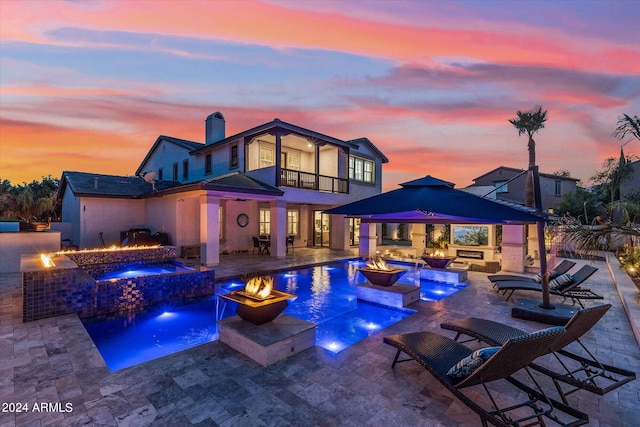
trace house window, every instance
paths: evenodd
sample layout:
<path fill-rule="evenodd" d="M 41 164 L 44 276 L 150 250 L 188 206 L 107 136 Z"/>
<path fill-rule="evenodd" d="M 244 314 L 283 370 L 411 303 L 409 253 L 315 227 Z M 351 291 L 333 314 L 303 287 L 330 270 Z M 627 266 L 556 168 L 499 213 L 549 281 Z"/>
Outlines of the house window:
<path fill-rule="evenodd" d="M 186 160 L 183 160 L 183 173 L 182 175 L 183 179 L 188 179 L 189 171 L 188 159 L 184 159 Z"/>
<path fill-rule="evenodd" d="M 178 164 L 177 162 L 173 164 L 173 181 L 177 181 L 178 179 Z"/>
<path fill-rule="evenodd" d="M 238 153 L 238 146 L 239 145 L 235 144 L 230 146 L 230 159 L 229 164 L 230 162 L 230 168 L 236 168 L 239 166 Z"/>
<path fill-rule="evenodd" d="M 205 157 L 205 174 L 211 174 L 212 172 L 212 155 L 210 154 L 206 154 Z"/>
<path fill-rule="evenodd" d="M 287 209 L 287 235 L 298 235 L 299 225 L 299 214 L 298 210 L 291 210 Z"/>
<path fill-rule="evenodd" d="M 555 196 L 561 196 L 561 181 L 555 181 Z"/>
<path fill-rule="evenodd" d="M 159 168 L 158 173 L 158 180 L 163 180 L 163 168 Z"/>
<path fill-rule="evenodd" d="M 274 165 L 274 149 L 271 147 L 261 146 L 260 149 L 260 166 L 261 168 L 265 167 L 269 167 Z"/>
<path fill-rule="evenodd" d="M 494 188 L 496 189 L 496 193 L 507 193 L 508 191 L 508 182 L 506 181 L 497 181 L 495 182 L 494 183 Z"/>
<path fill-rule="evenodd" d="M 283 152 L 281 158 L 281 166 L 286 169 L 295 170 L 300 171 L 300 154 L 291 152 Z"/>
<path fill-rule="evenodd" d="M 349 178 L 355 180 L 369 182 L 374 182 L 374 165 L 373 161 L 351 156 L 349 158 Z"/>
<path fill-rule="evenodd" d="M 268 208 L 261 208 L 259 212 L 259 231 L 260 235 L 269 235 L 270 233 L 270 209 Z"/>

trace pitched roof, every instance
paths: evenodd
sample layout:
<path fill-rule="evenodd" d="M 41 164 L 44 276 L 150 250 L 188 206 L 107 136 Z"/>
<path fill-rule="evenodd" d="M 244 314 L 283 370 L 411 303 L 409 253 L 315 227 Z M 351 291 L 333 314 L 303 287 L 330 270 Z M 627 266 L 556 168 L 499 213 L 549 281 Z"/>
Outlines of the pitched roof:
<path fill-rule="evenodd" d="M 478 177 L 473 179 L 474 182 L 483 178 L 488 175 L 489 175 L 499 170 L 502 170 L 515 173 L 513 175 L 524 172 L 526 170 L 504 166 L 500 166 Z M 581 180 L 580 179 L 558 175 L 539 172 L 539 176 L 554 179 L 558 179 L 572 181 L 576 182 Z"/>
<path fill-rule="evenodd" d="M 119 176 L 80 172 L 66 171 L 62 175 L 58 198 L 61 198 L 67 186 L 78 196 L 88 196 L 114 198 L 140 198 L 151 195 L 155 192 L 177 187 L 181 185 L 179 182 L 171 181 L 156 181 L 153 185 L 142 178 L 137 176 Z"/>
<path fill-rule="evenodd" d="M 243 174 L 239 172 L 230 173 L 209 178 L 205 180 L 201 183 L 203 189 L 210 190 L 236 192 L 242 193 L 259 194 L 283 196 L 284 192 L 278 188 L 267 184 Z"/>
<path fill-rule="evenodd" d="M 346 141 L 357 145 L 361 144 L 365 144 L 381 158 L 382 163 L 388 163 L 389 161 L 387 157 L 367 138 L 363 137 L 355 139 Z"/>
<path fill-rule="evenodd" d="M 159 144 L 163 141 L 165 141 L 178 146 L 187 150 L 191 152 L 205 146 L 205 144 L 193 141 L 181 139 L 164 135 L 160 135 L 149 150 L 143 160 L 141 161 L 139 166 L 135 173 L 137 175 L 145 171 L 141 170 L 151 155 L 156 149 Z"/>

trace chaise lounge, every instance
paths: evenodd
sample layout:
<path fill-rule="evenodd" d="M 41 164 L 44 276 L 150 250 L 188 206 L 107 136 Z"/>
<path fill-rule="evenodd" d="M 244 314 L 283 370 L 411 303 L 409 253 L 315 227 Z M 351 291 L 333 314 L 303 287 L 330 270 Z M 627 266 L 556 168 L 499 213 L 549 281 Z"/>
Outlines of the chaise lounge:
<path fill-rule="evenodd" d="M 430 332 L 419 332 L 386 336 L 384 342 L 398 349 L 392 364 L 393 369 L 397 363 L 415 360 L 467 406 L 479 415 L 483 426 L 490 424 L 503 427 L 538 424 L 545 425 L 545 419 L 551 420 L 560 426 L 576 426 L 588 423 L 588 415 L 563 403 L 550 398 L 542 391 L 527 367 L 536 358 L 549 352 L 557 340 L 567 332 L 561 327 L 554 327 L 536 333 L 528 334 L 509 340 L 501 346 L 473 351 L 464 345 L 444 336 Z M 519 389 L 513 394 L 525 399 L 516 403 L 510 401 L 499 405 L 487 384 L 499 380 L 504 380 Z M 511 375 L 523 369 L 535 385 L 534 389 Z M 466 392 L 468 387 L 482 386 L 489 400 L 487 404 L 481 404 L 477 393 L 481 389 L 475 388 Z M 399 360 L 400 353 L 406 353 L 410 358 Z M 501 393 L 506 393 L 502 387 Z"/>
<path fill-rule="evenodd" d="M 578 287 L 599 269 L 590 265 L 583 265 L 575 274 L 571 275 L 566 274 L 558 277 L 549 283 L 549 290 L 550 294 L 560 296 L 564 298 L 570 298 L 574 304 L 577 303 L 583 308 L 582 299 L 602 299 L 604 298 L 588 289 Z M 496 284 L 498 292 L 502 291 L 508 301 L 515 291 L 533 291 L 542 292 L 542 283 L 525 281 L 508 280 L 510 281 L 500 281 Z"/>
<path fill-rule="evenodd" d="M 560 371 L 535 363 L 528 365 L 533 369 L 552 378 L 555 386 L 564 403 L 567 403 L 566 396 L 578 390 L 585 390 L 599 395 L 603 395 L 635 379 L 636 373 L 601 363 L 595 357 L 580 340 L 604 315 L 611 308 L 611 304 L 605 304 L 578 311 L 565 325 L 566 334 L 554 344 L 552 349 L 555 359 L 560 363 Z M 476 340 L 492 345 L 502 345 L 511 339 L 526 335 L 526 331 L 491 320 L 475 318 L 467 318 L 441 324 L 441 328 L 457 332 L 456 341 L 463 335 L 471 337 L 471 339 L 460 343 Z M 574 341 L 581 347 L 588 358 L 569 351 L 565 348 Z M 560 383 L 571 386 L 565 390 Z"/>
<path fill-rule="evenodd" d="M 494 283 L 494 287 L 496 282 L 513 280 L 531 282 L 540 283 L 540 275 L 535 275 L 531 277 L 527 276 L 523 276 L 510 274 L 498 274 L 496 275 L 489 275 L 488 278 L 490 282 Z M 562 260 L 550 273 L 549 278 L 552 279 L 557 277 L 568 272 L 572 268 L 577 264 L 573 261 L 567 260 Z"/>

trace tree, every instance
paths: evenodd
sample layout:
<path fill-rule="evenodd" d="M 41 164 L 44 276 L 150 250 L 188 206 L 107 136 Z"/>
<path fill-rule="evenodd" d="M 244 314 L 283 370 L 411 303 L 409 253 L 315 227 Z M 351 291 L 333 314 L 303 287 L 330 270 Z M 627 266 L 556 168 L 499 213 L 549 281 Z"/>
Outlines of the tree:
<path fill-rule="evenodd" d="M 535 152 L 535 142 L 533 138 L 534 134 L 545 127 L 544 123 L 547 121 L 547 110 L 543 111 L 541 106 L 537 106 L 529 111 L 517 111 L 517 117 L 508 120 L 518 131 L 518 135 L 527 134 L 528 138 L 529 166 L 529 171 L 527 175 L 526 190 L 526 206 L 530 207 L 534 207 L 534 198 L 533 175 L 532 167 L 536 165 Z"/>
<path fill-rule="evenodd" d="M 619 117 L 617 122 L 617 126 L 613 134 L 618 140 L 622 140 L 629 136 L 638 140 L 640 140 L 640 119 L 635 115 L 632 117 L 626 114 Z"/>

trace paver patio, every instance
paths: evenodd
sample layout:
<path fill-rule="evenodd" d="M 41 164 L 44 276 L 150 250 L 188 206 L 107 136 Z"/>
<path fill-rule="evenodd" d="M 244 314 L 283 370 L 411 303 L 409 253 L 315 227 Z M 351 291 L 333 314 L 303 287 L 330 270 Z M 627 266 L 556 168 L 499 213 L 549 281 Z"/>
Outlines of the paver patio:
<path fill-rule="evenodd" d="M 162 426 L 209 425 L 234 426 L 381 426 L 479 426 L 479 418 L 415 363 L 405 363 L 390 369 L 395 349 L 382 343 L 382 337 L 388 334 L 428 330 L 452 337 L 453 333 L 439 328 L 442 322 L 470 316 L 497 319 L 526 330 L 540 329 L 546 326 L 513 318 L 509 315 L 514 302 L 507 302 L 492 289 L 485 273 L 469 272 L 469 286 L 438 302 L 419 302 L 412 306 L 417 313 L 335 355 L 319 347 L 309 349 L 265 368 L 218 341 L 116 372 L 110 372 L 77 316 L 69 315 L 26 323 L 21 322 L 22 301 L 19 274 L 0 275 L 0 402 L 27 403 L 29 412 L 0 412 L 0 426 L 73 426 L 77 425 L 138 426 L 149 425 Z M 614 306 L 583 340 L 604 362 L 640 373 L 640 350 L 610 273 L 604 261 L 595 261 L 598 270 L 588 285 Z M 590 415 L 590 426 L 638 426 L 640 418 L 640 380 L 635 380 L 601 397 L 582 391 L 570 395 L 568 403 Z M 245 272 L 250 261 L 252 271 L 291 267 L 348 257 L 353 254 L 309 249 L 296 249 L 295 253 L 279 260 L 268 256 L 224 256 L 217 272 L 217 277 L 231 277 Z M 59 404 L 55 412 L 33 412 L 34 403 Z M 551 383 L 540 377 L 543 385 L 552 391 Z M 528 293 L 520 296 L 538 298 L 539 294 Z"/>

